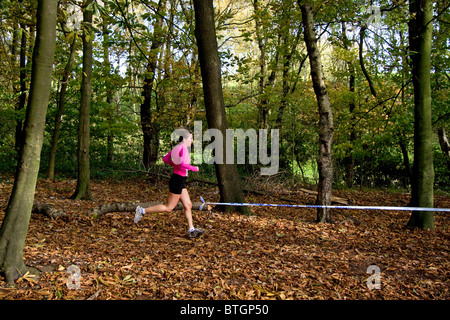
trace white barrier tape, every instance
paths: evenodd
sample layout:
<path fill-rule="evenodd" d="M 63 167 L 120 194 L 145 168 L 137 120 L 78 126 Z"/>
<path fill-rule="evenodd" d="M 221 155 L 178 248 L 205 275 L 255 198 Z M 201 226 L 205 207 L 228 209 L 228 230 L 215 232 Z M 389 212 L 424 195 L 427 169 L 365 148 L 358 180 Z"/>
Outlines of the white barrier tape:
<path fill-rule="evenodd" d="M 362 210 L 379 210 L 402 211 L 411 211 L 434 212 L 450 212 L 450 208 L 440 208 L 418 207 L 406 207 L 384 206 L 343 206 L 335 205 L 337 206 L 315 205 L 300 205 L 278 204 L 270 204 L 248 203 L 229 203 L 211 202 L 207 202 L 201 197 L 202 204 L 200 208 L 201 211 L 205 204 L 216 205 L 239 206 L 255 206 L 278 207 L 283 207 L 306 208 L 316 208 L 339 209 Z"/>

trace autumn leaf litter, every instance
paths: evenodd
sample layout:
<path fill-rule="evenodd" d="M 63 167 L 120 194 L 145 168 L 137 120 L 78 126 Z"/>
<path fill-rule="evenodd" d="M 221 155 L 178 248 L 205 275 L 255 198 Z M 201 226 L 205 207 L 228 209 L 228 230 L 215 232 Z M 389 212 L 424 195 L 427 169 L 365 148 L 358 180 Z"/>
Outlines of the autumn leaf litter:
<path fill-rule="evenodd" d="M 90 209 L 108 202 L 149 201 L 164 201 L 166 193 L 165 181 L 144 182 L 140 180 L 114 181 L 91 181 L 92 201 L 76 201 L 68 200 L 76 185 L 74 180 L 52 181 L 39 179 L 35 200 L 53 205 L 56 209 L 66 212 L 66 217 L 51 219 L 41 214 L 32 214 L 24 254 L 26 263 L 42 272 L 38 278 L 26 273 L 14 287 L 8 287 L 0 275 L 0 299 L 260 299 L 449 299 L 450 270 L 449 253 L 449 215 L 436 214 L 436 230 L 431 232 L 403 229 L 409 217 L 409 212 L 354 210 L 333 212 L 334 224 L 315 224 L 315 209 L 252 207 L 254 216 L 244 216 L 237 213 L 225 214 L 213 211 L 193 212 L 195 225 L 206 230 L 205 235 L 197 239 L 187 239 L 186 234 L 186 222 L 182 211 L 145 216 L 138 225 L 133 223 L 134 213 L 108 213 L 96 219 L 88 215 Z M 350 199 L 358 205 L 406 205 L 409 199 L 407 194 L 376 191 L 335 191 L 336 195 Z M 193 202 L 201 196 L 210 201 L 219 201 L 216 188 L 190 184 L 189 189 Z M 269 192 L 271 196 L 246 195 L 249 202 L 274 203 L 285 192 L 281 189 Z M 371 274 L 366 272 L 371 265 L 379 266 L 381 289 L 368 290 L 367 281 Z M 5 181 L 0 184 L 0 221 L 13 185 L 11 181 Z M 78 287 L 69 289 L 72 276 L 66 271 L 73 264 L 81 270 Z M 311 195 L 289 192 L 289 197 L 297 199 L 299 204 L 312 203 Z M 436 195 L 436 207 L 450 207 L 450 196 Z"/>

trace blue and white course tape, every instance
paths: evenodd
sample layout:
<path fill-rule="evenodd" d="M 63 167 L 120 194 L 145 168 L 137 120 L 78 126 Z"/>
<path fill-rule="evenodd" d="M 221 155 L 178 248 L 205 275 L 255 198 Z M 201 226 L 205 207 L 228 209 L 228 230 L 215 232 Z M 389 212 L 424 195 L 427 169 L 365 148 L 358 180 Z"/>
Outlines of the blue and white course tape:
<path fill-rule="evenodd" d="M 202 203 L 199 210 L 202 210 L 205 204 L 214 205 L 240 206 L 253 206 L 276 207 L 281 207 L 304 208 L 318 208 L 341 209 L 368 210 L 380 210 L 403 211 L 416 211 L 441 212 L 450 212 L 450 208 L 440 208 L 418 207 L 407 207 L 385 206 L 342 206 L 310 205 L 300 205 L 278 204 L 249 203 L 229 203 L 211 202 L 207 202 L 200 196 Z"/>

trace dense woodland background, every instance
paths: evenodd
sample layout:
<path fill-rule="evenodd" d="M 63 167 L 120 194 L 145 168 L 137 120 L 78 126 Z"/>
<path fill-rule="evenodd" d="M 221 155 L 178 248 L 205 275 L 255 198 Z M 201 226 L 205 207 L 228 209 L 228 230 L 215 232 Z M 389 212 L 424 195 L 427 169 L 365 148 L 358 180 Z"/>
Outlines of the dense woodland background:
<path fill-rule="evenodd" d="M 92 1 L 93 17 L 92 30 L 83 20 L 80 1 L 59 1 L 56 50 L 41 162 L 41 174 L 60 177 L 75 177 L 77 172 L 77 148 L 83 56 L 82 35 L 87 29 L 93 40 L 92 79 L 92 96 L 90 106 L 90 155 L 92 177 L 118 176 L 148 169 L 159 170 L 161 156 L 171 147 L 170 133 L 180 125 L 191 126 L 197 119 L 206 122 L 199 64 L 194 34 L 194 13 L 191 1 L 175 0 L 145 1 L 115 1 Z M 315 8 L 315 20 L 326 80 L 334 116 L 334 141 L 333 145 L 334 187 L 348 186 L 409 188 L 413 156 L 413 137 L 414 105 L 408 45 L 408 4 L 404 1 L 340 1 L 331 3 L 325 2 Z M 280 176 L 313 185 L 317 183 L 318 128 L 317 102 L 312 88 L 299 7 L 292 1 L 215 0 L 215 17 L 222 68 L 224 98 L 229 128 L 280 128 Z M 0 171 L 14 171 L 24 117 L 30 79 L 31 55 L 34 46 L 36 1 L 1 1 L 0 66 Z M 438 1 L 434 6 L 431 84 L 432 88 L 433 142 L 436 189 L 449 190 L 450 164 L 447 133 L 449 129 L 449 21 L 448 1 Z M 238 167 L 242 175 L 257 175 L 258 166 L 242 165 Z M 200 171 L 204 178 L 214 179 L 213 167 L 204 165 Z M 144 150 L 143 127 L 146 139 Z"/>

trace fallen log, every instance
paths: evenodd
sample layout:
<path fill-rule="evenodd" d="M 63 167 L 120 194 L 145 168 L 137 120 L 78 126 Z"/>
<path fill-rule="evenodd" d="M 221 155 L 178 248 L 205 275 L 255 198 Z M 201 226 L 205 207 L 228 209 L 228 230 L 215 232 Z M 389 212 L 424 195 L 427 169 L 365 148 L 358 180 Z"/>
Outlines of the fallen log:
<path fill-rule="evenodd" d="M 163 204 L 160 202 L 118 202 L 114 203 L 108 203 L 94 208 L 90 210 L 90 215 L 94 217 L 99 217 L 104 214 L 115 212 L 134 212 L 137 206 L 140 206 L 145 208 L 160 204 Z M 332 196 L 332 202 L 342 204 L 347 206 L 350 200 L 340 197 Z M 250 189 L 243 187 L 244 192 L 252 193 L 265 196 L 270 196 L 269 192 L 264 192 Z M 197 182 L 204 183 L 217 186 L 217 183 L 211 181 L 200 179 L 195 179 L 190 181 L 190 183 Z M 308 194 L 317 195 L 317 192 L 301 188 L 298 190 Z M 198 202 L 193 203 L 192 210 L 199 210 L 202 204 L 203 203 Z M 145 171 L 146 174 L 154 175 L 165 178 L 170 178 L 170 176 L 162 174 L 158 174 Z M 289 202 L 297 202 L 297 199 L 283 198 L 278 199 Z M 182 210 L 184 209 L 180 201 L 174 209 L 175 210 Z M 211 210 L 210 206 L 204 206 L 202 211 Z"/>
<path fill-rule="evenodd" d="M 331 199 L 333 203 L 337 203 L 345 205 L 347 205 L 349 204 L 349 200 L 347 199 L 335 196 L 332 196 Z M 302 188 L 297 189 L 302 192 L 314 195 L 317 195 L 318 192 Z"/>
<path fill-rule="evenodd" d="M 37 213 L 46 215 L 47 217 L 54 218 L 58 218 L 62 216 L 66 216 L 66 213 L 55 209 L 52 205 L 43 203 L 34 202 L 33 205 L 32 209 L 32 213 Z"/>
<path fill-rule="evenodd" d="M 104 214 L 115 212 L 134 212 L 137 206 L 142 206 L 140 207 L 146 208 L 160 204 L 164 204 L 160 202 L 117 202 L 115 203 L 107 203 L 100 206 L 94 208 L 90 210 L 90 215 L 97 218 Z M 199 210 L 202 203 L 197 202 L 192 204 L 192 210 Z M 183 206 L 180 201 L 173 210 L 183 210 L 184 208 Z M 206 208 L 206 205 L 203 209 L 203 211 L 207 210 L 211 207 Z"/>
<path fill-rule="evenodd" d="M 153 202 L 117 202 L 115 203 L 107 203 L 100 206 L 94 208 L 90 210 L 90 215 L 96 218 L 98 218 L 103 215 L 108 213 L 119 212 L 135 212 L 137 205 L 145 208 L 160 204 L 162 204 L 160 201 L 159 203 Z M 336 212 L 342 215 L 349 219 L 355 223 L 355 225 L 359 225 L 360 223 L 358 220 L 340 212 Z M 200 210 L 202 203 L 197 202 L 192 204 L 192 210 Z M 183 210 L 184 208 L 183 206 L 180 201 L 173 210 Z M 202 211 L 210 211 L 213 207 L 207 205 L 202 208 Z"/>

